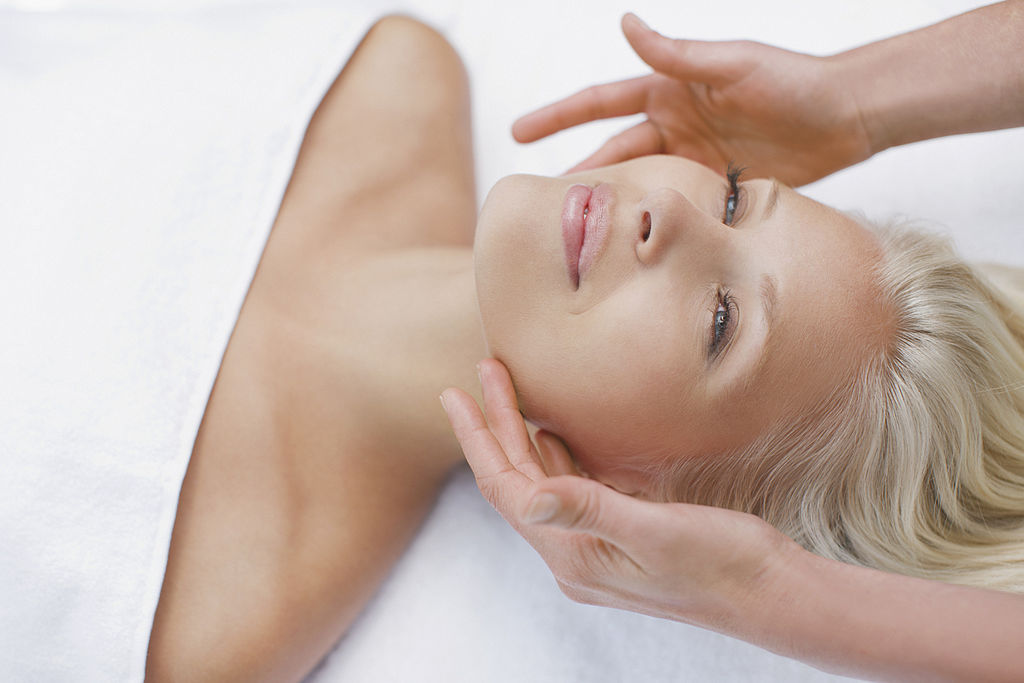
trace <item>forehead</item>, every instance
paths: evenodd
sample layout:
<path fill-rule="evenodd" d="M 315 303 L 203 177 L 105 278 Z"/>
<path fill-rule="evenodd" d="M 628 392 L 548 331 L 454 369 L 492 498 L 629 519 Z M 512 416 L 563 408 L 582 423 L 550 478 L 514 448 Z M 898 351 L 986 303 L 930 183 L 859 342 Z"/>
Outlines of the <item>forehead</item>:
<path fill-rule="evenodd" d="M 781 259 L 777 265 L 789 305 L 782 308 L 782 315 L 791 333 L 812 333 L 844 330 L 854 332 L 863 343 L 873 337 L 882 317 L 876 269 L 882 257 L 881 244 L 874 233 L 848 216 L 791 190 L 783 190 L 786 203 L 793 210 L 781 213 L 779 220 L 784 222 L 778 231 L 788 253 L 788 258 Z M 814 313 L 812 326 L 798 314 L 800 307 Z"/>

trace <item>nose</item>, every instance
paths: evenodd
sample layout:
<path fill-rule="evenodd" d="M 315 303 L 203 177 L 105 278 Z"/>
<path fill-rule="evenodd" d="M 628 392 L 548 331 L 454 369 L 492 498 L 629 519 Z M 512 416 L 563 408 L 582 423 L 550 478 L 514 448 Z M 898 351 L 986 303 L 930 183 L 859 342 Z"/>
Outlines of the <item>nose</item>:
<path fill-rule="evenodd" d="M 731 229 L 719 220 L 698 207 L 683 194 L 671 188 L 659 188 L 645 196 L 638 206 L 639 214 L 637 218 L 637 254 L 642 263 L 653 264 L 678 247 L 684 247 L 686 252 L 696 256 L 706 252 L 714 253 L 722 247 Z"/>

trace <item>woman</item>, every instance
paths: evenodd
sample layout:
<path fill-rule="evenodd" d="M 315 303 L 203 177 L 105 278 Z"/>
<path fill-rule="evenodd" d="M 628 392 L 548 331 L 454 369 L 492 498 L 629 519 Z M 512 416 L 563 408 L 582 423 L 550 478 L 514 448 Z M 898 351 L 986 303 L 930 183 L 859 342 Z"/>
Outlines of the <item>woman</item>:
<path fill-rule="evenodd" d="M 629 492 L 655 496 L 667 456 L 703 457 L 751 446 L 764 431 L 830 400 L 882 349 L 891 312 L 874 297 L 883 246 L 857 222 L 765 180 L 743 184 L 682 159 L 650 158 L 550 182 L 515 177 L 494 188 L 480 217 L 477 274 L 472 267 L 473 193 L 465 80 L 458 59 L 439 35 L 408 19 L 388 18 L 375 25 L 331 89 L 310 125 L 288 190 L 235 329 L 203 420 L 180 499 L 168 567 L 152 637 L 147 675 L 153 679 L 292 679 L 303 676 L 346 628 L 413 532 L 459 450 L 435 404 L 437 393 L 453 382 L 472 387 L 472 365 L 487 352 L 478 317 L 477 291 L 488 344 L 516 373 L 526 413 L 565 438 L 583 470 Z M 787 351 L 811 329 L 835 335 L 837 358 L 805 343 L 801 354 Z M 711 262 L 745 221 L 754 242 L 733 250 L 717 266 Z M 729 432 L 696 432 L 703 418 L 722 420 Z M 757 406 L 750 390 L 775 391 L 775 405 Z M 695 416 L 686 434 L 668 431 L 681 413 Z M 629 374 L 610 375 L 629 355 L 642 354 Z M 833 310 L 852 295 L 855 305 L 840 316 Z M 623 460 L 627 445 L 644 457 Z M 813 229 L 827 231 L 829 241 L 812 238 Z M 665 382 L 666 361 L 679 376 Z"/>
<path fill-rule="evenodd" d="M 825 419 L 792 422 L 723 457 L 675 460 L 667 496 L 757 512 L 818 553 L 813 556 L 756 518 L 687 505 L 651 505 L 574 476 L 568 452 L 542 434 L 533 449 L 513 411 L 508 376 L 490 361 L 483 367 L 489 430 L 476 408 L 455 392 L 445 393 L 446 405 L 485 495 L 541 553 L 570 597 L 702 625 L 839 673 L 891 679 L 1018 680 L 1022 598 L 937 584 L 825 560 L 822 556 L 907 574 L 1014 591 L 1021 588 L 1022 381 L 1021 276 L 1011 270 L 992 270 L 1004 287 L 993 287 L 939 241 L 899 230 L 884 230 L 879 278 L 880 307 L 892 316 L 884 349 L 865 365 L 859 381 L 821 408 Z M 1023 91 L 1019 67 L 1003 58 L 1022 37 L 1021 3 L 1002 3 L 914 32 L 822 60 L 752 43 L 707 43 L 667 40 L 629 16 L 622 25 L 636 52 L 659 72 L 643 78 L 591 88 L 519 121 L 515 133 L 524 142 L 594 118 L 645 112 L 649 119 L 613 139 L 576 169 L 659 151 L 678 151 L 724 167 L 723 150 L 745 152 L 757 170 L 805 183 L 891 146 L 935 136 L 1019 125 Z M 990 78 L 972 77 L 981 68 Z"/>
<path fill-rule="evenodd" d="M 698 165 L 671 157 L 646 157 L 556 180 L 512 177 L 494 188 L 481 214 L 476 247 L 480 308 L 490 352 L 510 369 L 526 417 L 563 439 L 581 471 L 623 492 L 653 499 L 697 502 L 756 513 L 821 555 L 906 573 L 1020 591 L 1024 575 L 1005 569 L 1007 560 L 1023 565 L 1024 399 L 1017 388 L 1024 382 L 1024 329 L 1018 307 L 936 240 L 895 229 L 878 236 L 862 225 L 770 181 L 726 182 Z M 563 235 L 550 229 L 564 193 L 568 224 L 587 198 L 586 239 L 577 264 L 572 253 L 568 274 L 557 263 Z"/>

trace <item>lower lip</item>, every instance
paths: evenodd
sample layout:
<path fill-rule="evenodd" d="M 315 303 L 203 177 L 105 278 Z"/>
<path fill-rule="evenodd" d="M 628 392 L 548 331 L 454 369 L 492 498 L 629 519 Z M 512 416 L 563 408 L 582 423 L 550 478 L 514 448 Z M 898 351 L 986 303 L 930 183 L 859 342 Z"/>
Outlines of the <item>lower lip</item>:
<path fill-rule="evenodd" d="M 586 235 L 586 221 L 584 214 L 592 195 L 592 190 L 589 186 L 576 184 L 570 187 L 564 198 L 561 222 L 562 234 L 565 251 L 565 257 L 570 279 L 574 287 L 578 289 L 580 277 L 580 261 Z"/>

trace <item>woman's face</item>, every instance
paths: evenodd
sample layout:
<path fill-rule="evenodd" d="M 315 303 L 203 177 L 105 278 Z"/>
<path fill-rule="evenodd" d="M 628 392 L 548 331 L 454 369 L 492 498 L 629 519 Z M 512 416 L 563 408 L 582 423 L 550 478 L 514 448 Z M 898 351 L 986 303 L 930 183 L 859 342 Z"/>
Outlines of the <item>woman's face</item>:
<path fill-rule="evenodd" d="M 744 446 L 776 422 L 819 407 L 831 391 L 849 381 L 884 333 L 883 317 L 876 302 L 869 269 L 881 255 L 873 236 L 850 218 L 768 180 L 741 181 L 737 198 L 726 179 L 696 163 L 661 155 L 558 178 L 511 175 L 494 186 L 483 207 L 477 230 L 475 254 L 479 306 L 490 352 L 510 369 L 524 414 L 536 424 L 562 437 L 582 470 L 626 492 L 641 492 L 651 483 L 652 465 L 669 458 L 706 457 Z"/>

